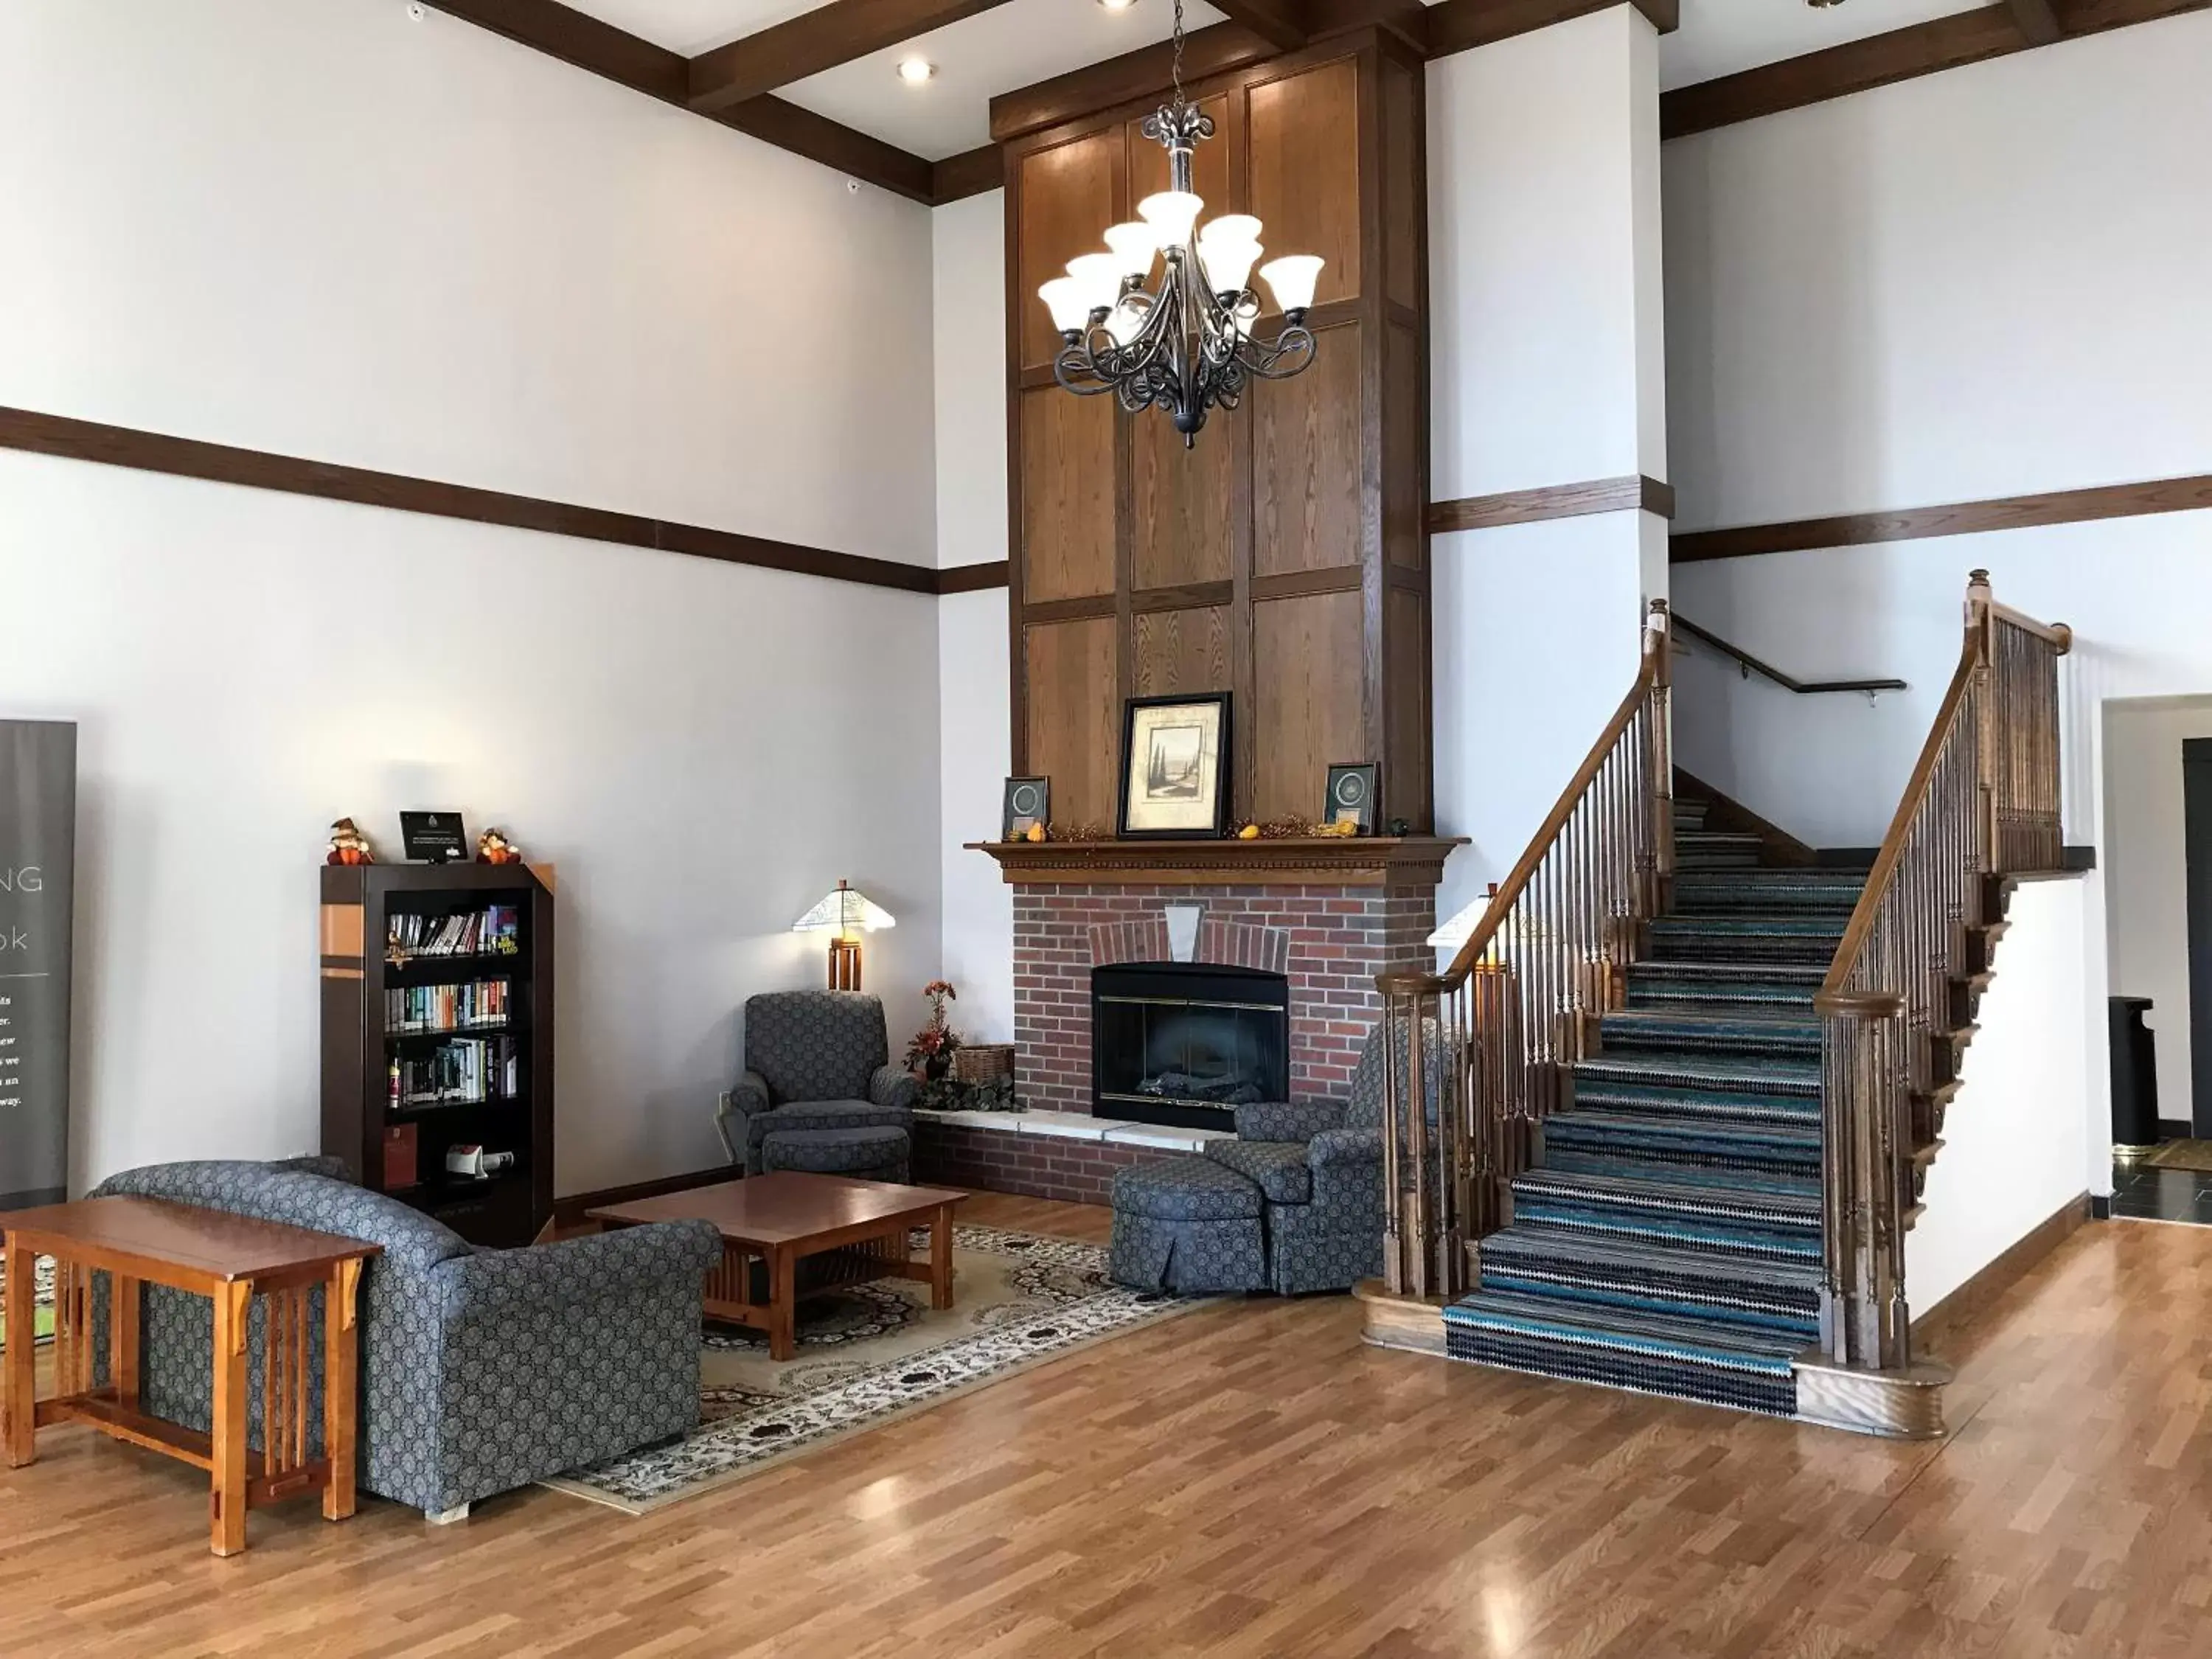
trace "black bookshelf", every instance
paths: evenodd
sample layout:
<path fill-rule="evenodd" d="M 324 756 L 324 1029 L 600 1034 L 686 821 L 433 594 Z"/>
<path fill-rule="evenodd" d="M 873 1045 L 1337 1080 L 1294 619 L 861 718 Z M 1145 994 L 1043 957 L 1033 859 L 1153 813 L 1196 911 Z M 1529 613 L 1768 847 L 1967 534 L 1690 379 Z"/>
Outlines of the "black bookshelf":
<path fill-rule="evenodd" d="M 366 1185 L 428 1212 L 477 1244 L 514 1248 L 536 1239 L 552 1219 L 554 1141 L 554 908 L 551 892 L 527 866 L 471 864 L 324 866 L 321 877 L 322 1149 L 343 1159 Z M 454 1145 L 514 1154 L 513 1169 L 482 1180 L 447 1174 L 445 1154 Z M 412 1163 L 412 1180 L 393 1165 Z"/>

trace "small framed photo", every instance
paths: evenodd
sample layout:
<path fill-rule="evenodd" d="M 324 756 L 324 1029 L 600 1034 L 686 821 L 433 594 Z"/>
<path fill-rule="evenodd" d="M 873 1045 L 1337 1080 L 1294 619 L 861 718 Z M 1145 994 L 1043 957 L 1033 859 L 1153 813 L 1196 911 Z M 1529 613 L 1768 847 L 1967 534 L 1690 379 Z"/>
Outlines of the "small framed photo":
<path fill-rule="evenodd" d="M 438 811 L 404 811 L 400 812 L 404 852 L 408 861 L 441 864 L 466 861 L 470 855 L 462 817 L 459 812 Z"/>
<path fill-rule="evenodd" d="M 1335 824 L 1349 821 L 1358 825 L 1358 834 L 1369 835 L 1375 833 L 1376 805 L 1379 796 L 1379 767 L 1373 763 L 1337 763 L 1328 766 L 1323 823 Z"/>
<path fill-rule="evenodd" d="M 1033 826 L 1049 823 L 1049 779 L 1042 776 L 1015 777 L 1006 779 L 1003 802 L 1001 841 L 1009 842 L 1024 839 Z"/>
<path fill-rule="evenodd" d="M 1230 694 L 1218 693 L 1131 698 L 1125 704 L 1122 785 L 1118 815 L 1118 835 L 1131 838 L 1222 838 L 1227 834 L 1230 809 L 1231 736 Z"/>

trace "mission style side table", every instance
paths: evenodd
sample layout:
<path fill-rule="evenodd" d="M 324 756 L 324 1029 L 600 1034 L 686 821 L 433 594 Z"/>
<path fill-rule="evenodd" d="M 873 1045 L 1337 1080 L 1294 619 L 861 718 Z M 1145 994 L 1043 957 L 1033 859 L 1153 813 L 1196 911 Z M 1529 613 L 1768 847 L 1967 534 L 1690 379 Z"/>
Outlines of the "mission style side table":
<path fill-rule="evenodd" d="M 325 1519 L 339 1521 L 354 1514 L 357 1423 L 357 1292 L 362 1266 L 381 1246 L 148 1196 L 112 1196 L 0 1215 L 5 1239 L 4 1462 L 15 1468 L 33 1462 L 36 1429 L 70 1421 L 210 1471 L 211 1551 L 222 1557 L 245 1549 L 247 1509 L 319 1490 Z M 213 1302 L 212 1433 L 204 1434 L 140 1412 L 139 1289 L 148 1283 L 206 1297 Z M 34 1266 L 40 1255 L 55 1260 L 54 1398 L 36 1399 Z M 319 1284 L 325 1290 L 324 1452 L 308 1456 L 309 1293 Z M 264 1450 L 249 1449 L 247 1357 L 249 1315 L 257 1293 L 264 1302 Z M 109 1383 L 95 1387 L 94 1273 L 111 1274 Z"/>

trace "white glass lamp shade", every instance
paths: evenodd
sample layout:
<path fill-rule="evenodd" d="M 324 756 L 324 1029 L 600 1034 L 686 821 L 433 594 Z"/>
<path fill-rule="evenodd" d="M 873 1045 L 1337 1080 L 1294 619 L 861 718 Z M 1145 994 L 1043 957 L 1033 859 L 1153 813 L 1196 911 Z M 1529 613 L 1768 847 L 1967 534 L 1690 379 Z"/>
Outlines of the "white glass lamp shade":
<path fill-rule="evenodd" d="M 1263 250 L 1255 241 L 1218 239 L 1200 241 L 1198 254 L 1206 269 L 1207 289 L 1216 294 L 1240 294 L 1249 282 L 1251 270 Z"/>
<path fill-rule="evenodd" d="M 1230 242 L 1257 242 L 1261 234 L 1261 221 L 1251 215 L 1225 215 L 1209 221 L 1198 230 L 1198 244 L 1202 252 L 1209 244 L 1218 240 Z"/>
<path fill-rule="evenodd" d="M 1325 262 L 1321 256 L 1290 255 L 1276 258 L 1261 268 L 1260 276 L 1268 285 L 1281 309 L 1286 313 L 1304 311 L 1312 306 L 1319 274 Z"/>
<path fill-rule="evenodd" d="M 1141 332 L 1150 315 L 1153 303 L 1150 296 L 1140 292 L 1124 296 L 1104 321 L 1103 328 L 1117 346 L 1126 346 Z"/>
<path fill-rule="evenodd" d="M 1149 274 L 1158 251 L 1158 238 L 1152 226 L 1139 222 L 1132 222 L 1109 228 L 1103 237 L 1116 262 L 1120 275 L 1142 279 Z"/>
<path fill-rule="evenodd" d="M 1063 333 L 1081 332 L 1088 325 L 1090 307 L 1085 286 L 1075 278 L 1064 276 L 1045 283 L 1037 292 L 1050 310 L 1055 328 Z"/>
<path fill-rule="evenodd" d="M 1203 199 L 1193 192 L 1170 191 L 1149 196 L 1138 204 L 1140 217 L 1155 230 L 1159 246 L 1164 249 L 1179 246 L 1188 240 L 1193 227 L 1204 207 Z"/>
<path fill-rule="evenodd" d="M 1121 289 L 1121 262 L 1112 253 L 1089 253 L 1069 261 L 1066 268 L 1070 277 L 1079 285 L 1087 307 L 1092 311 L 1109 309 L 1115 302 Z"/>
<path fill-rule="evenodd" d="M 862 931 L 886 929 L 896 926 L 895 918 L 858 890 L 841 881 L 839 885 L 793 923 L 792 932 L 831 932 L 842 938 L 854 937 Z"/>

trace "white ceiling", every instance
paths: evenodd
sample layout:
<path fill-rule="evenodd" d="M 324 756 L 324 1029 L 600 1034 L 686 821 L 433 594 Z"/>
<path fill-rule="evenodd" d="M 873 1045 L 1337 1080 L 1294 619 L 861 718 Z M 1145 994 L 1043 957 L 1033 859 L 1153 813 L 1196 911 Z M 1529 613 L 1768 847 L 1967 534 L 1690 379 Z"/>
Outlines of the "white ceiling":
<path fill-rule="evenodd" d="M 988 98 L 1168 37 L 1171 19 L 1170 0 L 1141 0 L 1123 12 L 1109 12 L 1095 0 L 1007 0 L 1006 3 L 887 52 L 848 64 L 782 89 L 793 101 L 933 161 L 988 143 Z M 1822 9 L 1800 0 L 1682 0 L 1682 27 L 1661 42 L 1661 82 L 1670 89 L 1984 4 L 1987 0 L 1850 0 Z M 582 10 L 688 57 L 800 14 L 823 0 L 571 0 Z M 938 75 L 917 88 L 901 82 L 894 72 L 899 59 L 917 53 L 937 65 Z M 1221 15 L 1199 0 L 1187 0 L 1188 27 L 1219 21 Z"/>

